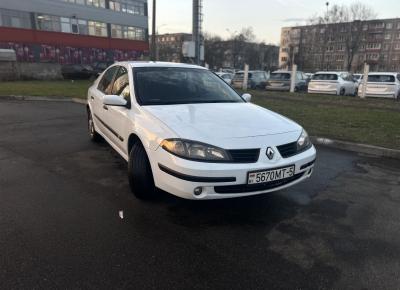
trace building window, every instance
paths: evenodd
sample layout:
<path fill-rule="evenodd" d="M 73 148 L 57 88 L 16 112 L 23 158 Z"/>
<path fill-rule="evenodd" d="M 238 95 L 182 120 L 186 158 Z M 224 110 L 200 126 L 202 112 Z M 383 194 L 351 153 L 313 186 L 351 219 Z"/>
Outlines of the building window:
<path fill-rule="evenodd" d="M 28 12 L 23 12 L 5 9 L 0 9 L 0 26 L 5 26 L 19 28 L 31 28 L 30 16 Z"/>
<path fill-rule="evenodd" d="M 390 40 L 392 37 L 391 33 L 386 33 L 385 35 L 385 39 L 388 40 Z"/>
<path fill-rule="evenodd" d="M 390 22 L 386 24 L 386 29 L 392 29 L 393 28 L 393 24 L 394 23 Z"/>
<path fill-rule="evenodd" d="M 400 50 L 400 43 L 396 43 L 394 49 L 396 50 Z"/>
<path fill-rule="evenodd" d="M 62 1 L 75 4 L 84 5 L 92 6 L 100 8 L 106 8 L 105 4 L 105 0 L 62 0 Z"/>
<path fill-rule="evenodd" d="M 105 23 L 93 21 L 88 21 L 88 34 L 94 36 L 107 37 L 107 26 Z"/>
<path fill-rule="evenodd" d="M 110 9 L 115 11 L 127 13 L 135 15 L 139 15 L 144 16 L 145 14 L 145 3 L 137 1 L 127 0 L 124 1 L 120 0 L 112 0 L 114 1 L 110 1 Z"/>
<path fill-rule="evenodd" d="M 111 36 L 114 38 L 121 38 L 135 40 L 139 40 L 144 41 L 145 39 L 145 32 L 143 28 L 140 28 L 128 26 L 123 26 L 119 25 L 111 24 Z M 160 39 L 163 40 L 163 39 L 164 38 Z"/>
<path fill-rule="evenodd" d="M 381 43 L 368 43 L 366 47 L 368 49 L 381 49 Z"/>
<path fill-rule="evenodd" d="M 36 19 L 37 27 L 39 30 L 52 31 L 57 32 L 61 31 L 61 28 L 60 17 L 56 16 L 40 14 L 37 14 Z"/>

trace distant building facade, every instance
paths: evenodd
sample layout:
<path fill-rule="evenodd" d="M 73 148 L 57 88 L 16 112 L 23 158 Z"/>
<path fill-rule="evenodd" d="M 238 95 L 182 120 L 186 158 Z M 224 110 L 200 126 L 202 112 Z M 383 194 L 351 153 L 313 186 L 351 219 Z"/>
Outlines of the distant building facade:
<path fill-rule="evenodd" d="M 300 69 L 306 72 L 313 72 L 321 70 L 335 70 L 339 71 L 348 70 L 355 72 L 362 72 L 365 61 L 369 64 L 372 71 L 400 71 L 400 18 L 396 19 L 373 20 L 367 21 L 357 21 L 349 23 L 321 24 L 314 25 L 282 28 L 281 35 L 281 46 L 279 56 L 279 65 L 282 69 L 291 67 L 293 63 L 297 64 Z"/>
<path fill-rule="evenodd" d="M 277 69 L 279 64 L 278 62 L 279 50 L 278 46 L 261 43 L 248 42 L 235 40 L 218 41 L 212 40 L 205 40 L 205 58 L 206 62 L 211 68 L 216 70 L 222 68 L 243 69 L 246 63 L 249 65 L 251 70 L 260 70 L 271 71 Z"/>
<path fill-rule="evenodd" d="M 190 62 L 190 59 L 185 58 L 183 54 L 183 46 L 184 42 L 188 41 L 192 41 L 192 34 L 184 33 L 175 33 L 173 34 L 161 34 L 156 36 L 157 50 L 156 54 L 157 56 L 157 60 L 162 61 L 181 63 Z"/>
<path fill-rule="evenodd" d="M 18 61 L 27 62 L 50 62 L 64 64 L 91 63 L 99 61 L 113 61 L 141 59 L 149 54 L 148 27 L 147 0 L 14 0 L 0 0 L 0 48 L 12 49 L 16 51 Z"/>

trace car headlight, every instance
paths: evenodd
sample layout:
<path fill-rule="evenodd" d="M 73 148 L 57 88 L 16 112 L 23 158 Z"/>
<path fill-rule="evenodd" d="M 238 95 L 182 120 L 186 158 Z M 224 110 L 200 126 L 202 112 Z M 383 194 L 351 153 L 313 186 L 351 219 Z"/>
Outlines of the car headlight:
<path fill-rule="evenodd" d="M 182 158 L 196 161 L 211 162 L 231 161 L 230 155 L 223 149 L 214 146 L 199 142 L 181 139 L 168 139 L 161 142 L 161 147 L 170 153 Z"/>
<path fill-rule="evenodd" d="M 298 140 L 297 141 L 297 151 L 299 152 L 304 151 L 310 148 L 311 148 L 312 144 L 310 139 L 306 131 L 305 132 L 304 128 Z"/>

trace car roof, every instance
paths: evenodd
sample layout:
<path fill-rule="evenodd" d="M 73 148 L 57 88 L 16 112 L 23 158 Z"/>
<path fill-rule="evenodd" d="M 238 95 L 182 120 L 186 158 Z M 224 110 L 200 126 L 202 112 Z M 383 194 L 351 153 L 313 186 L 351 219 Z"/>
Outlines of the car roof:
<path fill-rule="evenodd" d="M 126 62 L 119 62 L 114 64 L 117 65 L 128 65 L 132 67 L 132 68 L 153 67 L 166 67 L 185 68 L 199 69 L 208 70 L 205 68 L 200 66 L 188 64 L 180 63 L 166 62 L 162 62 L 142 61 L 128 61 Z"/>
<path fill-rule="evenodd" d="M 277 71 L 271 72 L 274 73 L 287 73 L 291 74 L 292 72 L 291 71 L 279 70 Z M 300 72 L 302 71 L 298 71 L 296 72 Z"/>

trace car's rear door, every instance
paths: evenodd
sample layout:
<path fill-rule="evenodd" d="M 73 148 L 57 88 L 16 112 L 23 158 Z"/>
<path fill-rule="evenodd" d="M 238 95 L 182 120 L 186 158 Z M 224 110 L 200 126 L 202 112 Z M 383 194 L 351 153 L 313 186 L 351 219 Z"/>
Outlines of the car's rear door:
<path fill-rule="evenodd" d="M 107 127 L 105 120 L 106 115 L 105 114 L 106 110 L 106 106 L 103 105 L 103 99 L 105 95 L 111 94 L 113 86 L 115 74 L 117 73 L 119 66 L 113 66 L 106 71 L 102 76 L 100 80 L 96 89 L 91 90 L 89 98 L 90 106 L 92 110 L 93 118 L 96 126 L 102 133 L 108 137 L 110 137 L 110 133 Z"/>

